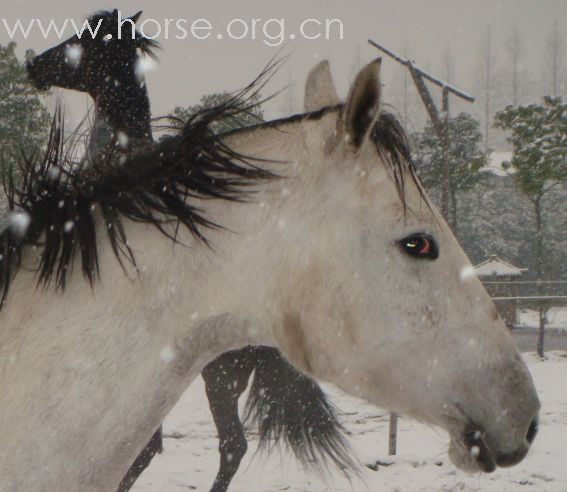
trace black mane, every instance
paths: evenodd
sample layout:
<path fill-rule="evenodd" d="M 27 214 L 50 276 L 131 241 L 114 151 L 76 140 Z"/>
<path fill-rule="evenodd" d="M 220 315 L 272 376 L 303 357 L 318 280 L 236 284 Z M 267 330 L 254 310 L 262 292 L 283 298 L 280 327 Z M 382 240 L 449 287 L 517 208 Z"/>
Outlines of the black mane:
<path fill-rule="evenodd" d="M 417 186 L 421 196 L 425 198 L 423 187 L 418 176 L 411 153 L 410 143 L 402 126 L 393 113 L 383 112 L 377 120 L 370 136 L 382 160 L 392 173 L 395 184 L 404 209 L 406 208 L 405 193 L 405 171 L 409 171 L 410 178 Z M 339 113 L 339 119 L 345 106 L 341 103 L 333 106 L 328 106 L 313 112 L 295 115 L 234 130 L 224 135 L 244 133 L 262 128 L 277 128 L 283 125 L 308 120 L 319 120 L 329 113 L 334 112 Z"/>
<path fill-rule="evenodd" d="M 54 118 L 48 146 L 45 152 L 24 158 L 21 165 L 22 180 L 17 183 L 11 169 L 3 169 L 3 180 L 10 211 L 25 214 L 30 222 L 23 230 L 12 225 L 0 232 L 0 309 L 6 300 L 12 279 L 18 271 L 24 246 L 33 246 L 39 250 L 38 284 L 45 287 L 55 283 L 56 288 L 63 290 L 75 258 L 80 255 L 83 275 L 92 286 L 99 274 L 95 210 L 99 210 L 105 225 L 104 229 L 116 257 L 124 268 L 124 261 L 136 265 L 123 225 L 123 218 L 151 224 L 175 242 L 180 227 L 185 227 L 199 240 L 207 244 L 204 229 L 223 227 L 210 221 L 195 203 L 194 199 L 246 200 L 256 183 L 275 178 L 273 174 L 258 167 L 259 161 L 235 152 L 222 141 L 228 134 L 218 135 L 210 130 L 212 124 L 226 118 L 234 118 L 251 109 L 250 98 L 260 92 L 274 68 L 272 64 L 249 86 L 218 107 L 202 110 L 190 119 L 179 134 L 164 138 L 158 143 L 137 153 L 122 155 L 117 150 L 78 165 L 72 163 L 67 143 L 63 139 L 63 122 L 59 111 Z M 404 200 L 404 170 L 408 165 L 413 179 L 417 181 L 404 131 L 393 116 L 385 114 L 378 121 L 373 133 L 373 139 L 385 163 L 392 169 L 400 197 Z M 318 119 L 328 112 L 342 109 L 338 106 L 237 130 L 244 133 L 253 129 L 279 126 L 303 119 Z"/>
<path fill-rule="evenodd" d="M 253 159 L 235 152 L 222 142 L 222 137 L 209 130 L 213 123 L 249 110 L 248 97 L 257 91 L 256 85 L 268 74 L 268 69 L 251 85 L 218 107 L 201 111 L 190 119 L 179 134 L 163 138 L 160 142 L 141 152 L 125 155 L 115 151 L 77 165 L 72 162 L 68 143 L 63 140 L 63 122 L 59 110 L 53 120 L 48 146 L 45 153 L 24 157 L 20 166 L 22 177 L 17 183 L 11 168 L 3 168 L 3 183 L 10 211 L 24 215 L 30 222 L 23 230 L 13 224 L 0 232 L 0 298 L 3 305 L 8 294 L 11 280 L 18 271 L 24 246 L 34 246 L 41 252 L 37 272 L 39 285 L 48 286 L 53 283 L 63 291 L 75 257 L 80 255 L 83 275 L 92 285 L 99 275 L 95 210 L 99 209 L 105 224 L 104 229 L 115 255 L 123 267 L 125 260 L 135 266 L 135 258 L 128 244 L 123 224 L 123 218 L 152 224 L 175 242 L 180 227 L 185 227 L 200 241 L 207 243 L 203 229 L 222 227 L 210 221 L 194 203 L 194 199 L 216 198 L 231 201 L 241 201 L 246 199 L 255 183 L 276 177 L 271 173 L 260 169 Z"/>

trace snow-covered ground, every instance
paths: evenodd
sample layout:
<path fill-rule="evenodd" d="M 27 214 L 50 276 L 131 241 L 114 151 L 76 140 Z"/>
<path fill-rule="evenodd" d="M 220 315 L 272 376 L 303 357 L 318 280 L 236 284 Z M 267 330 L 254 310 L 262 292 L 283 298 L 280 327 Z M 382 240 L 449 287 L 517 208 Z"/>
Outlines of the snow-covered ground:
<path fill-rule="evenodd" d="M 387 417 L 383 412 L 332 387 L 325 388 L 343 412 L 342 419 L 351 436 L 351 443 L 364 464 L 382 462 L 389 466 L 379 465 L 377 471 L 364 467 L 361 479 L 349 483 L 333 470 L 321 478 L 306 473 L 288 456 L 253 457 L 256 439 L 253 433 L 249 435 L 250 450 L 233 482 L 231 492 L 256 492 L 287 491 L 291 492 L 384 491 L 432 491 L 499 492 L 522 491 L 567 492 L 567 351 L 555 351 L 548 354 L 547 360 L 541 361 L 532 354 L 524 354 L 536 383 L 542 403 L 540 432 L 527 458 L 514 468 L 498 470 L 492 474 L 468 476 L 454 467 L 446 456 L 447 438 L 442 432 L 406 419 L 399 420 L 398 456 L 393 459 L 387 456 Z M 134 487 L 135 492 L 190 490 L 208 491 L 217 470 L 218 457 L 216 436 L 205 395 L 203 383 L 200 377 L 188 390 L 166 420 L 164 426 L 165 433 L 172 437 L 165 439 L 165 453 L 156 457 Z"/>
<path fill-rule="evenodd" d="M 561 330 L 567 330 L 567 307 L 551 307 L 547 313 L 547 321 L 546 328 Z M 535 310 L 523 309 L 518 311 L 518 326 L 526 328 L 539 328 L 539 313 Z"/>

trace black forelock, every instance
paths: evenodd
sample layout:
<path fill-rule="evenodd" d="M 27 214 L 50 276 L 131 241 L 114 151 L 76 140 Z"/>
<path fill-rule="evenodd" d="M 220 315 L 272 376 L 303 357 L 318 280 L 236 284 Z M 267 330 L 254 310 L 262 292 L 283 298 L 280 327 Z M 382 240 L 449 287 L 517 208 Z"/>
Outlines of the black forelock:
<path fill-rule="evenodd" d="M 393 113 L 387 112 L 382 112 L 376 122 L 370 134 L 371 139 L 384 163 L 392 173 L 399 196 L 405 209 L 406 205 L 405 194 L 405 176 L 408 171 L 412 181 L 416 184 L 421 195 L 424 196 L 424 190 L 417 174 L 411 153 L 410 145 L 405 131 L 399 121 Z M 338 120 L 341 116 L 345 105 L 341 103 L 336 105 L 324 107 L 313 112 L 298 114 L 232 131 L 226 135 L 244 133 L 267 127 L 276 128 L 289 124 L 301 121 L 316 121 L 331 113 L 336 112 Z"/>

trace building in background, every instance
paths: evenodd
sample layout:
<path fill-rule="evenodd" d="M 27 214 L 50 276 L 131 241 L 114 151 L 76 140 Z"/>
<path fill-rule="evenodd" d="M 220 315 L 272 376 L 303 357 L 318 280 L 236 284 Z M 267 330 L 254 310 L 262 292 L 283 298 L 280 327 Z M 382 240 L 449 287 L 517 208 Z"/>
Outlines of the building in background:
<path fill-rule="evenodd" d="M 518 281 L 521 276 L 528 269 L 517 267 L 501 259 L 495 255 L 491 255 L 488 259 L 475 266 L 475 271 L 491 297 L 517 297 L 519 293 L 517 284 L 512 281 Z M 515 301 L 501 301 L 496 303 L 498 311 L 509 328 L 513 328 L 517 320 L 517 307 Z"/>

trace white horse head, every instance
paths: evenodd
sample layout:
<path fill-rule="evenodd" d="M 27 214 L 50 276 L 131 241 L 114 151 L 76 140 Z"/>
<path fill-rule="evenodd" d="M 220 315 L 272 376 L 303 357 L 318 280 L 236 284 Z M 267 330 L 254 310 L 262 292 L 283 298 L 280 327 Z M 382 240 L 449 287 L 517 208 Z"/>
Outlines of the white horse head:
<path fill-rule="evenodd" d="M 296 367 L 376 404 L 442 427 L 451 435 L 450 457 L 462 469 L 488 471 L 520 461 L 525 455 L 537 429 L 538 399 L 530 376 L 508 332 L 479 281 L 460 274 L 471 265 L 441 216 L 429 202 L 412 169 L 404 134 L 393 117 L 382 112 L 378 60 L 361 69 L 344 104 L 339 106 L 327 65 L 320 65 L 309 77 L 305 103 L 310 113 L 237 132 L 207 148 L 208 139 L 192 139 L 191 126 L 173 152 L 165 144 L 149 159 L 139 155 L 123 167 L 73 188 L 73 176 L 63 191 L 63 213 L 56 201 L 20 200 L 21 206 L 30 206 L 32 235 L 22 241 L 30 243 L 42 232 L 50 248 L 22 251 L 25 268 L 13 280 L 0 316 L 0 395 L 0 432 L 4 441 L 0 454 L 0 490 L 112 490 L 173 405 L 204 365 L 226 350 L 250 344 L 276 345 Z M 245 155 L 282 178 L 267 182 L 259 179 L 253 199 L 229 204 L 221 198 L 234 198 L 234 184 L 247 180 L 246 163 L 209 162 L 220 155 L 237 160 Z M 68 292 L 35 289 L 37 270 L 45 283 L 54 277 Z M 82 262 L 84 275 L 93 280 L 93 268 L 99 268 L 101 281 L 92 287 L 70 268 Z M 212 249 L 204 247 L 193 237 L 212 222 L 225 227 L 206 232 Z M 124 265 L 130 277 L 115 265 L 129 247 L 137 266 Z M 67 206 L 79 218 L 73 229 L 62 218 Z M 111 235 L 93 247 L 92 239 L 106 230 Z M 58 243 L 50 234 L 50 223 L 62 239 Z M 166 231 L 187 246 L 175 246 Z M 17 248 L 4 234 L 2 245 Z M 200 158 L 211 166 L 200 172 Z M 23 196 L 29 198 L 37 188 L 31 187 Z M 4 288 L 9 277 L 1 273 Z"/>

